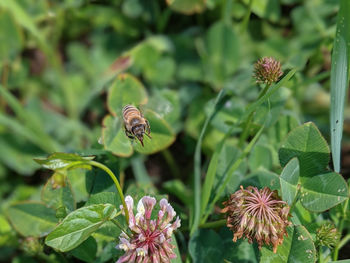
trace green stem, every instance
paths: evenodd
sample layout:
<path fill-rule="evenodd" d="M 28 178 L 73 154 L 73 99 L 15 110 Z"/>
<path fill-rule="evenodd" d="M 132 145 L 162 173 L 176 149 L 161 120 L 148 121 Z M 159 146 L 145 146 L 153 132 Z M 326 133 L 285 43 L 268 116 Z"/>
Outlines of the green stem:
<path fill-rule="evenodd" d="M 251 124 L 253 117 L 255 113 L 255 111 L 254 111 L 250 113 L 243 129 L 243 131 L 241 134 L 238 146 L 241 148 L 243 145 L 249 134 Z M 270 84 L 266 84 L 265 88 L 261 91 L 257 100 L 258 100 L 264 96 L 267 92 L 270 86 Z"/>
<path fill-rule="evenodd" d="M 111 220 L 112 222 L 113 223 L 121 230 L 127 235 L 131 238 L 131 235 L 126 231 L 128 230 L 125 230 L 123 226 L 114 218 Z"/>
<path fill-rule="evenodd" d="M 166 149 L 161 152 L 168 165 L 170 169 L 170 170 L 175 178 L 180 178 L 180 171 L 173 156 L 169 150 L 167 149 Z"/>
<path fill-rule="evenodd" d="M 322 263 L 324 262 L 322 252 L 322 247 L 320 244 L 318 254 L 319 261 L 317 262 Z"/>
<path fill-rule="evenodd" d="M 7 89 L 8 78 L 9 74 L 9 65 L 6 60 L 3 64 L 3 66 L 1 74 L 1 82 L 3 86 L 4 89 Z M 5 111 L 6 105 L 6 101 L 4 97 L 2 95 L 0 98 L 0 108 L 4 113 Z"/>
<path fill-rule="evenodd" d="M 126 205 L 124 196 L 122 190 L 118 181 L 116 177 L 112 171 L 106 166 L 98 162 L 94 161 L 90 161 L 89 164 L 93 166 L 97 167 L 105 171 L 110 177 L 113 181 L 116 187 L 121 200 L 123 205 L 125 216 L 126 222 L 128 226 L 129 220 L 129 216 L 128 209 Z"/>
<path fill-rule="evenodd" d="M 253 118 L 255 112 L 251 112 L 253 113 L 250 113 L 244 127 L 243 132 L 242 132 L 239 140 L 239 144 L 238 145 L 240 149 L 243 145 L 248 136 L 251 122 Z"/>
<path fill-rule="evenodd" d="M 221 226 L 225 226 L 226 224 L 226 219 L 221 219 L 223 220 L 219 220 L 211 222 L 205 223 L 200 225 L 199 228 L 216 228 Z"/>
<path fill-rule="evenodd" d="M 206 119 L 202 129 L 196 145 L 194 159 L 194 188 L 193 213 L 193 217 L 190 234 L 192 236 L 199 226 L 201 209 L 201 150 L 203 138 L 209 124 L 212 119 L 217 111 L 217 106 L 219 102 L 223 97 L 225 92 L 223 88 L 216 97 L 214 107 Z"/>
<path fill-rule="evenodd" d="M 252 6 L 253 0 L 250 0 L 248 5 L 248 9 L 243 19 L 242 24 L 241 31 L 242 33 L 246 31 L 248 26 L 249 20 L 251 13 Z"/>
<path fill-rule="evenodd" d="M 297 192 L 295 197 L 291 205 L 290 206 L 290 213 L 292 213 L 292 209 L 293 211 L 295 205 L 299 199 L 300 194 L 301 192 L 300 193 L 301 186 L 299 183 L 297 186 Z"/>
<path fill-rule="evenodd" d="M 338 244 L 339 251 L 346 243 L 347 245 L 347 243 L 350 239 L 350 234 L 348 234 L 341 240 L 340 241 Z"/>
<path fill-rule="evenodd" d="M 349 199 L 349 197 L 345 202 L 343 209 L 343 212 L 342 217 L 339 223 L 338 228 L 339 233 L 341 233 L 343 232 L 344 224 L 346 217 L 346 212 L 348 207 Z M 341 242 L 339 242 L 336 246 L 334 250 L 333 259 L 333 261 L 337 261 L 338 259 L 339 250 L 341 249 L 341 245 L 340 247 Z M 342 242 L 344 240 L 343 238 Z"/>

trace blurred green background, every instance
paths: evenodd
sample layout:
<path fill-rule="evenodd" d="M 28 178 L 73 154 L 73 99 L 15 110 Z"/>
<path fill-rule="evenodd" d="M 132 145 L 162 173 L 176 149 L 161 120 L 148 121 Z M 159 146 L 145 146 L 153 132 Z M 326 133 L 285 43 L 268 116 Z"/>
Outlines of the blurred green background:
<path fill-rule="evenodd" d="M 259 89 L 252 78 L 253 64 L 259 57 L 272 56 L 281 61 L 284 71 L 294 68 L 298 70 L 293 80 L 272 99 L 270 125 L 277 124 L 279 128 L 269 130 L 268 135 L 262 137 L 258 148 L 249 161 L 250 172 L 255 170 L 260 162 L 267 163 L 267 169 L 278 166 L 277 147 L 287 132 L 281 128 L 287 122 L 298 123 L 313 120 L 327 138 L 329 131 L 329 83 L 331 50 L 335 34 L 336 18 L 339 2 L 335 0 L 167 0 L 1 0 L 0 6 L 0 194 L 2 198 L 1 211 L 13 201 L 41 198 L 38 188 L 49 178 L 50 172 L 39 169 L 33 158 L 57 151 L 99 155 L 102 160 L 114 166 L 129 180 L 141 181 L 150 179 L 166 193 L 177 192 L 165 182 L 174 177 L 184 184 L 191 184 L 192 162 L 196 140 L 217 93 L 221 88 L 226 88 L 229 97 L 211 124 L 204 142 L 204 152 L 208 157 L 230 126 L 243 112 L 246 105 L 256 99 Z M 109 112 L 116 117 L 120 112 L 111 105 L 120 105 L 109 100 L 118 75 L 123 73 L 134 82 L 122 90 L 115 90 L 114 94 L 143 94 L 140 103 L 142 107 L 157 112 L 166 123 L 159 129 L 164 136 L 157 147 L 145 150 L 146 155 L 134 154 L 129 144 L 120 149 L 116 142 L 125 141 L 126 137 L 115 138 L 116 133 Z M 343 164 L 343 176 L 348 177 L 350 165 L 346 152 L 350 152 L 350 146 L 345 135 Z M 13 248 L 0 253 L 0 260 L 9 259 L 15 255 Z M 260 110 L 254 121 L 258 125 L 262 123 L 267 113 Z M 347 135 L 350 131 L 349 118 L 345 117 L 344 130 Z M 9 244 L 9 239 L 0 238 L 0 245 Z M 349 108 L 344 111 L 348 117 Z"/>

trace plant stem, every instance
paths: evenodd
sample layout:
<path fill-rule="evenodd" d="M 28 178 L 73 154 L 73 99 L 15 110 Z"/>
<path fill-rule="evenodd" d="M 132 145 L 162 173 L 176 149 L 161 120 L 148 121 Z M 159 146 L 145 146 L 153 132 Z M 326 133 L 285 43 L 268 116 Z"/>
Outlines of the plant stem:
<path fill-rule="evenodd" d="M 342 213 L 342 217 L 340 221 L 339 222 L 338 229 L 339 233 L 342 233 L 343 231 L 344 224 L 346 217 L 346 212 L 348 207 L 349 199 L 349 197 L 345 202 Z M 345 238 L 346 243 L 347 241 L 348 241 L 347 236 L 343 239 L 337 244 L 334 250 L 333 257 L 333 261 L 337 261 L 338 259 L 339 250 L 341 249 L 341 245 L 342 247 L 345 243 L 343 243 Z"/>
<path fill-rule="evenodd" d="M 242 33 L 246 31 L 248 26 L 249 21 L 251 13 L 252 6 L 253 0 L 250 0 L 248 5 L 248 9 L 243 19 L 242 24 L 241 31 Z"/>
<path fill-rule="evenodd" d="M 124 196 L 122 190 L 118 181 L 116 177 L 112 171 L 106 166 L 98 162 L 94 161 L 91 161 L 88 163 L 103 170 L 108 174 L 113 181 L 117 189 L 118 193 L 123 205 L 125 216 L 126 222 L 128 226 L 129 220 L 129 215 L 128 210 L 126 205 Z"/>
<path fill-rule="evenodd" d="M 1 74 L 1 82 L 3 86 L 4 89 L 7 89 L 7 85 L 9 73 L 9 65 L 6 60 L 3 65 L 3 68 Z M 6 101 L 4 97 L 2 95 L 0 98 L 0 109 L 5 112 L 6 105 Z"/>
<path fill-rule="evenodd" d="M 350 239 L 350 234 L 347 234 L 343 239 L 342 238 L 338 244 L 339 251 Z"/>
<path fill-rule="evenodd" d="M 242 132 L 240 138 L 238 146 L 241 148 L 243 145 L 249 134 L 251 124 L 253 117 L 255 113 L 255 111 L 254 111 L 250 113 L 244 127 Z M 258 100 L 266 94 L 270 86 L 270 84 L 266 84 L 265 88 L 261 91 L 257 100 Z"/>
<path fill-rule="evenodd" d="M 295 205 L 299 199 L 300 192 L 301 186 L 299 183 L 297 186 L 297 192 L 295 197 L 291 205 L 290 204 L 290 208 L 289 212 L 292 213 L 292 209 L 293 210 Z"/>
<path fill-rule="evenodd" d="M 130 234 L 126 231 L 120 223 L 114 218 L 111 220 L 112 222 L 113 223 L 127 235 L 131 238 Z"/>
<path fill-rule="evenodd" d="M 223 220 L 219 220 L 211 222 L 205 223 L 200 225 L 199 228 L 214 228 L 222 226 L 225 226 L 226 224 L 226 219 L 221 219 Z"/>
<path fill-rule="evenodd" d="M 122 189 L 124 188 L 125 176 L 125 172 L 123 171 L 121 171 L 119 177 L 121 190 Z"/>
<path fill-rule="evenodd" d="M 318 263 L 323 263 L 324 262 L 322 252 L 322 247 L 320 244 L 318 254 L 318 259 L 319 259 Z"/>
<path fill-rule="evenodd" d="M 223 97 L 225 92 L 223 88 L 216 97 L 214 106 L 212 110 L 206 119 L 202 129 L 196 145 L 194 159 L 194 186 L 193 215 L 191 228 L 190 235 L 192 236 L 197 229 L 199 225 L 201 209 L 201 150 L 203 138 L 209 124 L 212 119 L 217 112 L 217 106 Z"/>
<path fill-rule="evenodd" d="M 169 150 L 167 149 L 166 149 L 161 152 L 168 165 L 170 169 L 170 170 L 175 178 L 180 178 L 180 171 L 173 156 Z"/>

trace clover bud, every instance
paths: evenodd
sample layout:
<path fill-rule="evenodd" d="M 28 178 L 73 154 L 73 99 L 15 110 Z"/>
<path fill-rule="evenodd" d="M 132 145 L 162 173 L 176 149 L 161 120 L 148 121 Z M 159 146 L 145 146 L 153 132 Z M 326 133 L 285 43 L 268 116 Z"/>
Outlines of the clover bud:
<path fill-rule="evenodd" d="M 29 255 L 33 256 L 38 254 L 43 251 L 43 246 L 38 239 L 38 238 L 31 237 L 27 237 L 22 241 L 21 248 Z"/>
<path fill-rule="evenodd" d="M 332 223 L 326 223 L 321 226 L 321 227 L 317 229 L 316 234 L 316 243 L 317 245 L 326 246 L 330 248 L 336 246 L 340 239 L 340 234 Z"/>
<path fill-rule="evenodd" d="M 263 57 L 254 64 L 254 75 L 253 75 L 256 80 L 257 83 L 265 84 L 269 85 L 273 83 L 273 82 L 277 82 L 282 75 L 283 73 L 280 62 L 271 57 Z"/>

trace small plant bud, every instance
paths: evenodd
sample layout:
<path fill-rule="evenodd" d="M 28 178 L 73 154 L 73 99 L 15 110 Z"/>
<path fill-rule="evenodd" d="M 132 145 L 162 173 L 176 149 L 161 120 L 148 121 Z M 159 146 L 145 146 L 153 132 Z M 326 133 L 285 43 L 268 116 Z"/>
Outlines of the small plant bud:
<path fill-rule="evenodd" d="M 317 245 L 326 246 L 330 248 L 336 246 L 339 241 L 341 235 L 340 234 L 332 223 L 326 223 L 321 226 L 321 227 L 317 229 L 316 236 L 316 243 Z"/>
<path fill-rule="evenodd" d="M 117 263 L 129 262 L 166 263 L 170 263 L 172 259 L 177 257 L 173 250 L 175 248 L 171 243 L 171 238 L 173 231 L 180 227 L 180 220 L 178 216 L 174 222 L 172 222 L 177 213 L 165 198 L 159 201 L 160 209 L 156 219 L 151 219 L 152 211 L 156 203 L 156 198 L 145 196 L 138 202 L 136 215 L 134 216 L 133 210 L 134 204 L 131 196 L 127 196 L 125 199 L 128 209 L 129 217 L 129 228 L 133 234 L 126 235 L 123 231 L 119 238 L 120 242 L 117 248 L 125 251 L 124 255 L 120 257 Z"/>
<path fill-rule="evenodd" d="M 39 241 L 37 238 L 31 237 L 27 237 L 22 241 L 22 245 L 21 248 L 29 255 L 33 256 L 38 254 L 43 251 L 43 246 Z"/>
<path fill-rule="evenodd" d="M 281 65 L 280 62 L 271 57 L 263 57 L 254 64 L 254 79 L 255 77 L 257 83 L 260 83 L 269 85 L 273 83 L 273 82 L 277 82 L 282 75 L 283 73 L 281 69 Z"/>
<path fill-rule="evenodd" d="M 288 220 L 289 210 L 287 203 L 281 200 L 276 191 L 273 191 L 266 187 L 263 189 L 259 190 L 255 187 L 250 186 L 245 189 L 241 186 L 239 190 L 230 196 L 229 200 L 223 203 L 225 206 L 222 212 L 227 214 L 227 226 L 234 232 L 233 241 L 235 242 L 242 237 L 248 239 L 249 243 L 256 241 L 259 246 L 259 250 L 264 244 L 268 245 L 272 244 L 274 253 L 276 253 L 278 245 L 282 244 L 284 235 L 288 236 L 286 229 L 291 224 Z"/>

